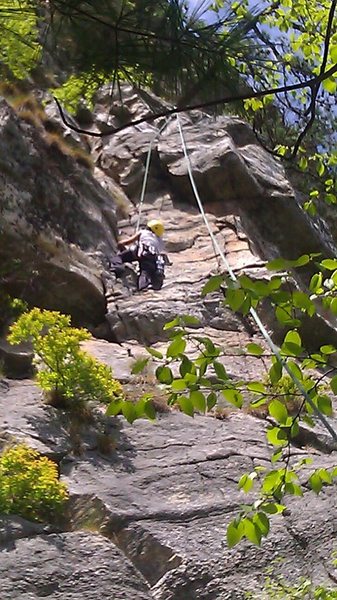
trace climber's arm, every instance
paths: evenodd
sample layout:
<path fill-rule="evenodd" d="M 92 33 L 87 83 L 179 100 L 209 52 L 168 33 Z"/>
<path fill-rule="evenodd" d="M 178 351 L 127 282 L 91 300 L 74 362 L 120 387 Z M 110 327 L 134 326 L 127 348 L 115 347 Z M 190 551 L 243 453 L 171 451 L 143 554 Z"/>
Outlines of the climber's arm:
<path fill-rule="evenodd" d="M 140 233 L 140 231 L 132 236 L 126 239 L 122 240 L 118 243 L 118 247 L 123 247 L 131 244 L 139 239 Z"/>

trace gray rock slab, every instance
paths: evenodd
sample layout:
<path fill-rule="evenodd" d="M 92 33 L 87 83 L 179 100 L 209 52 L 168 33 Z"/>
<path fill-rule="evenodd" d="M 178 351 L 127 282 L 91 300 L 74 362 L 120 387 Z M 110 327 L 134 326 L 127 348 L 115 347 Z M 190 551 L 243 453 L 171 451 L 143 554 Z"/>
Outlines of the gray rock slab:
<path fill-rule="evenodd" d="M 109 600 L 151 600 L 151 595 L 148 586 L 143 578 L 126 558 L 112 543 L 98 535 L 83 532 L 42 535 L 24 539 L 16 540 L 14 549 L 2 547 L 0 563 L 0 600 L 38 600 L 42 597 L 54 600 L 93 600 L 97 598 Z"/>
<path fill-rule="evenodd" d="M 0 397 L 0 440 L 1 446 L 14 440 L 25 443 L 41 452 L 54 457 L 60 457 L 67 453 L 71 446 L 69 435 L 62 421 L 60 412 L 53 408 L 44 404 L 42 394 L 35 384 L 30 380 L 19 381 L 7 380 L 6 386 L 2 386 Z"/>

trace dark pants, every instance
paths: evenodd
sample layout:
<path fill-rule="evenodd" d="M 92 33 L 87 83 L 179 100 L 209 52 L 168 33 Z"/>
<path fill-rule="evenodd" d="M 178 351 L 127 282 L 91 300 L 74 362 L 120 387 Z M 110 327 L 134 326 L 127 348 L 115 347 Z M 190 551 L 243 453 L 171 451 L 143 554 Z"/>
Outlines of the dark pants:
<path fill-rule="evenodd" d="M 162 287 L 164 279 L 163 274 L 157 271 L 157 259 L 156 255 L 151 254 L 144 256 L 138 257 L 136 251 L 128 249 L 118 253 L 111 261 L 111 266 L 118 277 L 124 273 L 124 263 L 130 263 L 137 260 L 139 262 L 140 272 L 137 283 L 138 290 L 145 290 L 150 284 L 154 290 L 158 290 Z"/>

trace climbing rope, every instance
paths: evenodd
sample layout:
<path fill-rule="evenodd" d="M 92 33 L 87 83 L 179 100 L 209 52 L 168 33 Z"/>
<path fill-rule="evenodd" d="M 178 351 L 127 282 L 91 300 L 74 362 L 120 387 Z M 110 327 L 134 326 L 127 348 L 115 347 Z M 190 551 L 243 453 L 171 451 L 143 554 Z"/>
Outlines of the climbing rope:
<path fill-rule="evenodd" d="M 157 131 L 151 140 L 149 146 L 146 159 L 144 176 L 143 180 L 139 204 L 137 221 L 136 226 L 136 234 L 139 231 L 142 211 L 145 195 L 148 178 L 150 166 L 152 149 L 153 145 L 156 140 L 161 134 L 167 125 L 170 119 L 167 119 L 160 129 Z"/>
<path fill-rule="evenodd" d="M 291 378 L 296 386 L 322 423 L 329 432 L 333 439 L 337 442 L 337 435 L 323 414 L 319 410 L 300 381 L 291 370 L 280 354 L 279 350 L 272 340 L 254 308 L 251 307 L 249 312 L 267 343 L 269 347 L 279 362 Z M 193 175 L 191 163 L 188 153 L 184 136 L 179 117 L 179 115 L 176 115 L 177 123 L 180 135 L 190 181 L 199 209 L 212 241 L 214 249 L 215 247 L 219 255 L 233 282 L 237 282 L 238 280 L 225 255 L 218 243 L 211 229 L 198 192 Z"/>

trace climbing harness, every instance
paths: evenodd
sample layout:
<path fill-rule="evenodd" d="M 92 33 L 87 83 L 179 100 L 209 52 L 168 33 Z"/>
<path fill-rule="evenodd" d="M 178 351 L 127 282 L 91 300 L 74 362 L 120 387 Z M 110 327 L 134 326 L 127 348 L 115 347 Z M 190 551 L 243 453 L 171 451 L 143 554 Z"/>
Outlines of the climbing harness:
<path fill-rule="evenodd" d="M 271 338 L 254 308 L 250 307 L 249 312 L 274 355 L 290 377 L 303 396 L 334 440 L 337 441 L 337 434 L 317 407 L 302 384 L 283 359 L 277 347 L 273 342 Z M 211 229 L 200 198 L 195 182 L 183 132 L 178 113 L 176 117 L 186 163 L 190 181 L 199 209 L 210 236 L 213 244 L 222 260 L 233 282 L 237 282 L 238 280 L 233 270 L 230 266 Z"/>

